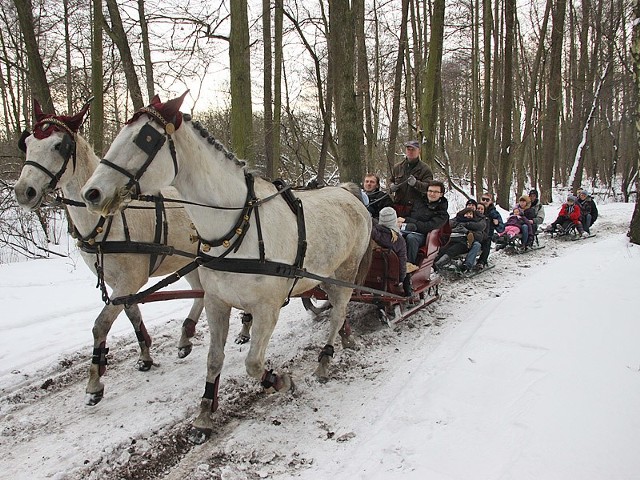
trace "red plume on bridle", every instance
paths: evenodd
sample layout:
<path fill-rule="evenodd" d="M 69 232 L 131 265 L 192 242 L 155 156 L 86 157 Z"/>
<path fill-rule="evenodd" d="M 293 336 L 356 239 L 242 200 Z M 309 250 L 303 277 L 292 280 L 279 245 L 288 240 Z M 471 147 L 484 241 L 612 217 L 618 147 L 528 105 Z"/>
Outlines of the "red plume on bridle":
<path fill-rule="evenodd" d="M 55 131 L 62 131 L 69 134 L 73 137 L 75 133 L 77 133 L 84 122 L 86 114 L 94 97 L 91 97 L 77 114 L 70 116 L 66 116 L 62 115 L 58 116 L 54 113 L 50 114 L 44 114 L 38 101 L 34 99 L 34 111 L 36 122 L 33 134 L 36 138 L 41 139 L 49 137 Z"/>
<path fill-rule="evenodd" d="M 161 101 L 158 95 L 154 95 L 149 106 L 144 107 L 136 112 L 126 123 L 128 124 L 134 122 L 143 114 L 147 114 L 160 121 L 160 118 L 157 118 L 156 113 L 163 119 L 165 125 L 170 123 L 174 125 L 175 129 L 178 129 L 182 121 L 182 114 L 179 110 L 189 90 L 186 90 L 181 96 L 163 103 Z"/>

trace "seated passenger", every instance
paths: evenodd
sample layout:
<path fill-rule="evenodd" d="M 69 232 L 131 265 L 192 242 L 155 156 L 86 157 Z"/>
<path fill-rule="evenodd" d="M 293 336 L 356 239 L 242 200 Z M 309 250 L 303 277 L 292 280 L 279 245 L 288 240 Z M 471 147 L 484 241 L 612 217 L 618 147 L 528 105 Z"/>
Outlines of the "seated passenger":
<path fill-rule="evenodd" d="M 407 252 L 405 239 L 403 238 L 397 225 L 397 215 L 395 211 L 392 207 L 386 207 L 380 210 L 378 223 L 374 223 L 371 236 L 374 241 L 382 247 L 391 249 L 397 255 L 399 263 L 399 282 L 402 283 L 405 294 L 409 297 L 412 293 L 410 275 L 407 275 Z"/>
<path fill-rule="evenodd" d="M 473 208 L 468 207 L 458 212 L 454 218 L 450 220 L 451 232 L 449 242 L 440 249 L 434 263 L 434 271 L 438 270 L 446 265 L 454 258 L 469 251 L 475 240 L 475 234 L 482 235 L 486 226 L 486 222 L 483 215 L 481 218 L 477 216 Z M 472 267 L 463 262 L 462 270 L 466 271 Z"/>
<path fill-rule="evenodd" d="M 585 232 L 590 233 L 590 228 L 596 220 L 598 215 L 598 211 L 595 203 L 590 195 L 589 191 L 583 189 L 579 194 L 577 200 L 577 204 L 580 208 L 581 214 L 581 222 Z"/>
<path fill-rule="evenodd" d="M 377 219 L 381 210 L 386 207 L 392 206 L 393 202 L 388 193 L 380 190 L 380 177 L 374 173 L 367 173 L 363 180 L 363 190 L 368 198 L 368 202 L 367 207 L 372 217 Z"/>
<path fill-rule="evenodd" d="M 444 196 L 444 184 L 439 181 L 432 181 L 427 190 L 426 199 L 423 195 L 415 201 L 408 217 L 398 217 L 398 221 L 400 225 L 401 231 L 407 243 L 407 251 L 408 261 L 415 264 L 417 261 L 418 252 L 421 246 L 425 244 L 426 237 L 429 232 L 437 229 L 444 225 L 449 219 L 448 208 L 448 202 Z"/>
<path fill-rule="evenodd" d="M 544 208 L 539 199 L 538 191 L 535 189 L 531 189 L 529 193 L 529 197 L 531 201 L 531 208 L 533 211 L 534 215 L 533 222 L 534 220 L 533 231 L 535 233 L 544 221 L 545 217 L 545 213 Z"/>
<path fill-rule="evenodd" d="M 535 225 L 534 221 L 535 217 L 535 212 L 532 207 L 531 198 L 527 195 L 522 195 L 519 199 L 517 205 L 513 208 L 518 207 L 524 217 L 531 222 L 525 222 L 520 225 L 521 229 L 522 244 L 525 246 L 532 246 L 534 238 L 533 234 Z"/>
<path fill-rule="evenodd" d="M 521 207 L 516 206 L 505 223 L 505 228 L 503 232 L 497 234 L 498 237 L 496 243 L 496 251 L 506 247 L 510 240 L 520 235 L 522 238 L 522 245 L 526 251 L 527 245 L 525 242 L 524 233 L 527 230 L 532 226 L 533 221 L 524 215 L 524 211 Z"/>
<path fill-rule="evenodd" d="M 576 202 L 576 197 L 572 195 L 569 195 L 566 202 L 562 206 L 556 220 L 545 229 L 546 232 L 551 233 L 555 232 L 558 226 L 564 230 L 574 224 L 580 236 L 588 236 L 588 233 L 586 233 L 580 220 L 581 216 L 580 206 Z"/>
<path fill-rule="evenodd" d="M 488 259 L 491 249 L 491 244 L 494 233 L 499 233 L 504 231 L 504 222 L 500 214 L 493 203 L 493 195 L 485 191 L 481 197 L 481 202 L 485 207 L 485 216 L 489 224 L 487 235 L 487 238 L 482 243 L 482 250 L 476 268 L 481 269 L 488 265 Z"/>
<path fill-rule="evenodd" d="M 479 232 L 474 232 L 474 240 L 461 267 L 461 270 L 466 271 L 476 267 L 477 258 L 481 251 L 483 243 L 489 238 L 490 242 L 489 232 L 492 222 L 485 215 L 485 205 L 482 203 L 478 203 L 476 210 L 476 217 L 484 221 L 485 226 L 483 231 Z M 484 269 L 484 264 L 476 269 L 480 270 Z"/>

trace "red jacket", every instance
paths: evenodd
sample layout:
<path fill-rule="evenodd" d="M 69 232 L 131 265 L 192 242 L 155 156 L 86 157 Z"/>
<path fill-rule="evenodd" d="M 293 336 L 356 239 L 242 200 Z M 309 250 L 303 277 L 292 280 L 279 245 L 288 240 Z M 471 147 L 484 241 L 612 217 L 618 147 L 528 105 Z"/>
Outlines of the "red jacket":
<path fill-rule="evenodd" d="M 560 213 L 559 211 L 558 217 L 565 217 L 570 219 L 574 225 L 580 223 L 580 218 L 581 214 L 579 205 L 576 203 L 571 207 L 566 203 L 564 203 L 561 208 Z"/>

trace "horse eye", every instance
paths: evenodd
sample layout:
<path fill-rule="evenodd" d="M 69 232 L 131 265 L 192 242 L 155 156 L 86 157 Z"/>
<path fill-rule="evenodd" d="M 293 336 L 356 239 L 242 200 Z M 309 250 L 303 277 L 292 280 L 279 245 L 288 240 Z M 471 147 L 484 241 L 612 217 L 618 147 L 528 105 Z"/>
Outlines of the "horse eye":
<path fill-rule="evenodd" d="M 61 142 L 60 142 L 58 143 L 54 146 L 55 151 L 56 150 L 60 150 L 61 144 Z"/>

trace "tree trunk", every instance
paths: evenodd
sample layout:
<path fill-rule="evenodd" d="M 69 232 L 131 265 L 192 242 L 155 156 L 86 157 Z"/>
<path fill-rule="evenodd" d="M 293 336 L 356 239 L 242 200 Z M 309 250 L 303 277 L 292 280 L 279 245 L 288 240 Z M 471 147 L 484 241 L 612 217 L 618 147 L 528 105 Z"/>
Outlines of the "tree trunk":
<path fill-rule="evenodd" d="M 363 177 L 362 158 L 363 135 L 361 117 L 358 111 L 356 99 L 354 71 L 355 65 L 355 37 L 353 11 L 343 0 L 329 0 L 329 9 L 330 41 L 333 45 L 329 52 L 333 56 L 335 117 L 338 142 L 338 156 L 337 160 L 340 167 L 340 181 L 350 181 L 359 183 Z"/>
<path fill-rule="evenodd" d="M 281 143 L 281 123 L 282 101 L 283 54 L 283 7 L 282 0 L 275 0 L 274 25 L 274 78 L 273 87 L 274 93 L 272 138 L 273 146 L 272 155 L 274 172 L 277 172 L 280 167 Z"/>
<path fill-rule="evenodd" d="M 551 195 L 553 178 L 554 160 L 557 156 L 559 116 L 562 98 L 562 70 L 561 66 L 564 22 L 566 5 L 566 0 L 558 0 L 552 10 L 552 17 L 553 21 L 551 39 L 550 67 L 546 103 L 546 114 L 543 121 L 543 139 L 541 169 L 541 184 L 542 190 L 540 194 L 542 203 L 549 203 L 552 199 Z"/>
<path fill-rule="evenodd" d="M 146 84 L 148 100 L 150 101 L 155 94 L 155 84 L 149 37 L 148 26 L 145 10 L 144 0 L 138 0 L 138 14 L 140 23 L 142 44 L 145 67 Z"/>
<path fill-rule="evenodd" d="M 444 30 L 445 0 L 434 0 L 431 27 L 431 32 L 429 44 L 429 53 L 425 72 L 422 83 L 423 89 L 423 93 L 421 101 L 421 108 L 422 128 L 424 135 L 422 154 L 422 160 L 429 164 L 433 171 L 435 168 L 434 154 L 435 138 L 435 133 L 438 116 L 438 97 L 440 90 L 439 84 L 442 59 Z"/>
<path fill-rule="evenodd" d="M 640 97 L 640 0 L 635 0 L 633 8 L 634 15 L 632 40 L 631 43 L 631 51 L 633 59 L 633 78 L 635 86 L 635 116 L 636 138 L 636 156 L 635 160 L 639 170 L 640 168 Z M 636 202 L 632 218 L 630 224 L 629 236 L 632 243 L 640 245 L 640 176 L 636 176 Z"/>
<path fill-rule="evenodd" d="M 372 111 L 371 106 L 370 83 L 368 65 L 368 59 L 365 34 L 365 23 L 364 0 L 357 0 L 353 2 L 356 29 L 357 75 L 357 98 L 360 111 L 363 112 L 365 136 L 366 140 L 365 171 L 368 172 L 372 170 L 372 161 L 374 154 L 374 147 L 376 140 L 373 134 Z"/>
<path fill-rule="evenodd" d="M 400 112 L 400 104 L 402 85 L 402 67 L 404 59 L 404 49 L 406 48 L 407 36 L 407 29 L 406 27 L 409 4 L 409 0 L 402 0 L 402 7 L 400 37 L 398 44 L 398 52 L 395 66 L 391 121 L 389 127 L 389 141 L 387 147 L 387 152 L 388 176 L 392 175 L 392 168 L 395 162 L 395 155 L 398 132 L 398 127 Z"/>
<path fill-rule="evenodd" d="M 120 55 L 130 96 L 135 110 L 142 108 L 144 104 L 140 87 L 128 40 L 124 28 L 116 0 L 106 0 L 107 5 L 111 22 L 111 28 L 106 28 L 107 33 L 113 42 L 117 47 Z"/>
<path fill-rule="evenodd" d="M 250 56 L 249 29 L 248 25 L 247 0 L 231 0 L 230 4 L 231 20 L 231 26 L 229 40 L 230 70 L 231 102 L 231 143 L 236 154 L 241 158 L 245 159 L 254 164 L 253 126 L 251 94 Z"/>
<path fill-rule="evenodd" d="M 54 112 L 54 106 L 42 59 L 39 52 L 36 36 L 37 29 L 32 14 L 32 5 L 31 0 L 14 0 L 20 27 L 24 41 L 26 50 L 29 70 L 27 77 L 34 99 L 35 97 L 42 107 L 44 112 Z"/>
<path fill-rule="evenodd" d="M 515 34 L 515 13 L 516 9 L 515 0 L 505 0 L 505 21 L 504 50 L 503 54 L 504 62 L 502 113 L 502 131 L 499 174 L 498 182 L 497 203 L 505 209 L 509 209 L 510 203 L 510 191 L 513 173 L 512 168 L 512 116 L 513 94 L 513 57 Z"/>
<path fill-rule="evenodd" d="M 491 10 L 491 0 L 483 0 L 483 27 L 484 49 L 483 53 L 484 63 L 484 78 L 482 108 L 482 115 L 479 128 L 476 176 L 476 186 L 478 194 L 482 194 L 484 188 L 483 183 L 487 154 L 491 100 L 491 36 L 493 24 L 493 20 Z M 487 188 L 490 189 L 490 184 L 487 183 Z"/>
<path fill-rule="evenodd" d="M 90 113 L 90 142 L 93 146 L 95 152 L 100 156 L 102 156 L 104 145 L 103 135 L 104 115 L 103 74 L 103 30 L 104 20 L 102 12 L 102 0 L 92 0 L 93 8 L 92 36 L 91 49 L 91 83 L 94 99 Z"/>
<path fill-rule="evenodd" d="M 270 0 L 262 0 L 263 50 L 264 63 L 263 68 L 263 99 L 264 121 L 264 136 L 265 164 L 266 176 L 272 179 L 276 178 L 276 173 L 273 156 L 273 113 L 272 76 L 273 66 L 272 57 L 271 24 L 271 9 Z"/>

